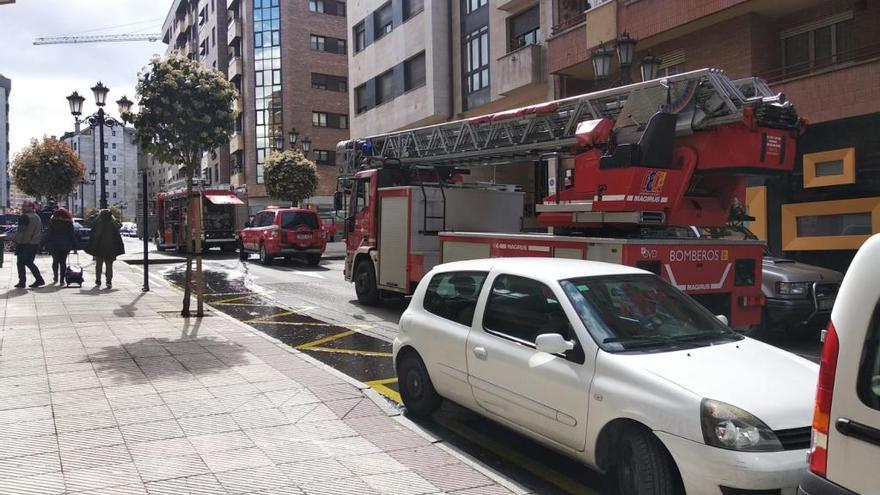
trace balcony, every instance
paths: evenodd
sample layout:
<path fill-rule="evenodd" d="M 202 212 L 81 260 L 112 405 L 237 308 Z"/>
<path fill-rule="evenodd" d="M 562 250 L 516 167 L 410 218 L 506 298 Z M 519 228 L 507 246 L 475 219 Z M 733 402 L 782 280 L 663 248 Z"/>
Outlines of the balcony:
<path fill-rule="evenodd" d="M 553 27 L 551 36 L 547 40 L 547 55 L 548 72 L 555 74 L 570 74 L 582 65 L 589 65 L 589 52 L 585 43 L 586 35 L 585 15 L 581 14 L 570 18 L 566 21 Z"/>
<path fill-rule="evenodd" d="M 235 57 L 234 59 L 230 60 L 228 68 L 228 78 L 230 81 L 234 81 L 243 75 L 243 61 L 241 57 Z"/>
<path fill-rule="evenodd" d="M 236 8 L 238 6 L 239 0 L 227 0 L 226 4 L 228 10 L 232 10 Z"/>
<path fill-rule="evenodd" d="M 231 19 L 228 26 L 228 44 L 233 45 L 242 35 L 242 24 L 240 19 Z"/>
<path fill-rule="evenodd" d="M 530 5 L 539 3 L 535 0 L 495 0 L 495 8 L 509 12 L 519 11 Z"/>
<path fill-rule="evenodd" d="M 230 138 L 229 146 L 229 150 L 230 154 L 236 153 L 244 149 L 244 138 L 242 134 L 236 131 Z"/>
<path fill-rule="evenodd" d="M 500 82 L 498 90 L 501 95 L 507 95 L 517 90 L 545 82 L 542 56 L 543 47 L 538 44 L 530 44 L 513 51 L 500 58 L 497 65 L 498 71 L 495 80 Z"/>

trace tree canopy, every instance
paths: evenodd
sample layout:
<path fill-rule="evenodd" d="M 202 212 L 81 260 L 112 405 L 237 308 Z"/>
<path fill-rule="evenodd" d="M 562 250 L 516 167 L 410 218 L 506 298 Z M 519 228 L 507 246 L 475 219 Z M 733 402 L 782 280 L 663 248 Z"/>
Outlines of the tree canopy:
<path fill-rule="evenodd" d="M 229 137 L 232 132 L 236 115 L 233 105 L 238 93 L 222 73 L 204 67 L 197 62 L 175 55 L 164 60 L 156 58 L 141 72 L 137 89 L 139 113 L 125 116 L 130 119 L 136 129 L 136 139 L 140 147 L 166 163 L 185 165 L 188 169 L 188 176 L 192 176 L 193 169 L 198 166 L 202 153 L 228 143 Z"/>
<path fill-rule="evenodd" d="M 274 153 L 268 157 L 264 165 L 264 180 L 268 195 L 272 198 L 297 204 L 313 195 L 316 189 L 318 180 L 316 167 L 314 163 L 307 159 L 299 150 L 288 150 L 281 153 Z"/>
<path fill-rule="evenodd" d="M 54 138 L 45 137 L 40 141 L 33 139 L 31 144 L 16 156 L 13 162 L 11 172 L 13 181 L 19 190 L 30 196 L 41 197 L 58 197 L 71 194 L 83 179 L 85 167 L 75 152 L 65 143 Z"/>

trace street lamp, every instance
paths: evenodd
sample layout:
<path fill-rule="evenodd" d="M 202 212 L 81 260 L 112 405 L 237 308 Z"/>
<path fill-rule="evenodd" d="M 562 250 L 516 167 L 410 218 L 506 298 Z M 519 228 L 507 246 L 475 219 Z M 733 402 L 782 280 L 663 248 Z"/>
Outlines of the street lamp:
<path fill-rule="evenodd" d="M 621 73 L 621 84 L 627 85 L 631 83 L 629 72 L 633 59 L 634 48 L 637 42 L 637 41 L 629 36 L 628 32 L 624 32 L 618 39 L 616 43 L 616 47 Z"/>
<path fill-rule="evenodd" d="M 100 80 L 92 89 L 98 111 L 84 120 L 93 130 L 96 126 L 99 130 L 100 182 L 100 195 L 99 206 L 102 210 L 107 208 L 107 197 L 106 192 L 105 169 L 104 130 L 105 126 L 112 128 L 123 125 L 117 120 L 111 117 L 106 116 L 104 108 L 109 90 Z M 82 112 L 82 104 L 85 99 L 75 91 L 67 98 L 69 104 L 71 113 L 74 116 L 77 133 L 79 130 L 80 121 L 79 117 Z M 130 103 L 128 99 L 124 97 L 119 101 L 121 112 L 124 103 L 128 103 L 126 111 L 130 110 Z"/>
<path fill-rule="evenodd" d="M 307 136 L 303 139 L 302 144 L 302 148 L 303 154 L 307 157 L 310 151 L 311 145 L 312 144 L 311 139 Z"/>
<path fill-rule="evenodd" d="M 608 76 L 610 67 L 611 51 L 606 48 L 604 42 L 601 42 L 599 47 L 593 50 L 591 56 L 595 77 L 597 81 L 604 81 Z"/>
<path fill-rule="evenodd" d="M 642 81 L 654 80 L 657 76 L 662 60 L 649 54 L 649 55 L 643 57 L 640 63 L 640 72 Z"/>
<path fill-rule="evenodd" d="M 279 130 L 275 132 L 273 139 L 274 143 L 274 150 L 278 152 L 283 151 L 284 146 L 283 135 L 282 131 Z"/>
<path fill-rule="evenodd" d="M 294 149 L 297 143 L 299 137 L 299 133 L 296 130 L 296 128 L 292 128 L 290 132 L 289 130 L 288 136 L 289 138 L 289 142 L 291 149 Z"/>

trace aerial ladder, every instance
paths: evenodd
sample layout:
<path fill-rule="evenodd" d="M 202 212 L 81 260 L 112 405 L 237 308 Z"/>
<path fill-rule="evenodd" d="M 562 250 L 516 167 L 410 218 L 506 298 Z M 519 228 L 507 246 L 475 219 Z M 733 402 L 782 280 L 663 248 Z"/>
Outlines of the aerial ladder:
<path fill-rule="evenodd" d="M 731 219 L 731 212 L 743 199 L 747 176 L 790 173 L 794 163 L 796 141 L 805 124 L 783 94 L 776 94 L 759 78 L 732 79 L 719 69 L 700 70 L 463 120 L 343 141 L 337 145 L 337 167 L 343 191 L 337 194 L 337 206 L 347 210 L 347 239 L 346 277 L 354 282 L 362 302 L 377 302 L 382 292 L 410 293 L 424 273 L 437 263 L 477 257 L 508 256 L 557 256 L 625 263 L 655 272 L 741 327 L 759 323 L 762 300 L 760 289 L 761 244 L 753 241 L 711 245 L 699 240 L 663 239 L 664 231 L 693 226 L 722 227 Z M 556 184 L 535 208 L 538 222 L 548 233 L 534 234 L 520 232 L 522 193 L 500 185 L 481 187 L 464 179 L 465 170 L 523 162 L 544 162 Z M 569 180 L 561 181 L 563 165 L 570 170 Z M 428 218 L 443 218 L 427 229 Z"/>
<path fill-rule="evenodd" d="M 32 44 L 36 45 L 67 44 L 99 43 L 104 42 L 129 42 L 142 41 L 155 42 L 163 38 L 161 33 L 146 33 L 144 34 L 122 34 L 100 35 L 93 35 L 40 37 L 36 38 Z"/>

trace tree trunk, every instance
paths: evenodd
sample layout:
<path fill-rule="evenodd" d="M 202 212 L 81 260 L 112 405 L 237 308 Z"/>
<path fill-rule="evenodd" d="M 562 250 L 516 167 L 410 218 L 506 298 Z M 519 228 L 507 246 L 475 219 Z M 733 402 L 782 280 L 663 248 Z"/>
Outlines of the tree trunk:
<path fill-rule="evenodd" d="M 184 244 L 187 255 L 186 264 L 184 290 L 184 295 L 181 316 L 186 317 L 190 317 L 190 301 L 192 290 L 192 273 L 193 251 L 191 247 L 192 234 L 191 230 L 192 224 L 193 209 L 192 194 L 192 169 L 191 160 L 188 159 L 186 175 L 186 203 L 187 207 L 184 228 Z"/>

